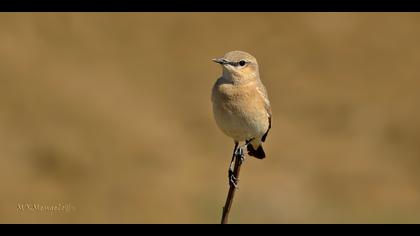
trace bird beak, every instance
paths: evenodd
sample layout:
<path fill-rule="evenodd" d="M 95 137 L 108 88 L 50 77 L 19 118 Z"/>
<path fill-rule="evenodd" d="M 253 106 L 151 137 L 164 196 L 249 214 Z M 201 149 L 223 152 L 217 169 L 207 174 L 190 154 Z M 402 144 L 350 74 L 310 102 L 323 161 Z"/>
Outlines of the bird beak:
<path fill-rule="evenodd" d="M 222 58 L 218 59 L 213 59 L 211 60 L 219 64 L 223 65 L 228 64 L 228 61 L 226 59 Z"/>

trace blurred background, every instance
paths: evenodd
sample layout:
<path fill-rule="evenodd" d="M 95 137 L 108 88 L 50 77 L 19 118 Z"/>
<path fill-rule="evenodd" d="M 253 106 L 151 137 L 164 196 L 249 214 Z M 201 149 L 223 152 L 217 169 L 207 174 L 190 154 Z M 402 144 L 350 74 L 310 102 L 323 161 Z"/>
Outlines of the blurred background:
<path fill-rule="evenodd" d="M 0 223 L 219 223 L 228 188 L 227 171 L 233 146 L 232 140 L 219 131 L 212 117 L 210 94 L 213 83 L 221 74 L 221 68 L 210 60 L 232 50 L 248 51 L 259 60 L 261 77 L 268 90 L 273 110 L 273 127 L 264 146 L 268 156 L 264 161 L 248 158 L 241 172 L 240 189 L 235 197 L 230 217 L 230 223 L 420 223 L 420 14 L 376 13 L 267 13 L 263 14 L 221 13 L 33 13 L 2 13 L 0 20 Z M 76 210 L 69 212 L 19 211 L 18 204 L 37 204 L 44 205 L 71 204 Z"/>

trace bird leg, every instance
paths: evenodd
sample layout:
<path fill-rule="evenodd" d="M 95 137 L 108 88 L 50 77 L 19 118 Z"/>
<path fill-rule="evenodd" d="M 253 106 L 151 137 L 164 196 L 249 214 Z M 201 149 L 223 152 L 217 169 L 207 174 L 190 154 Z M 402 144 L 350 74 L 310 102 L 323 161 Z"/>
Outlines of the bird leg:
<path fill-rule="evenodd" d="M 229 167 L 228 174 L 228 178 L 230 185 L 233 185 L 236 189 L 237 187 L 237 180 L 235 176 L 234 175 L 233 165 L 236 157 L 237 155 L 237 151 L 239 143 L 237 142 L 235 142 L 234 150 L 233 152 L 231 161 Z"/>
<path fill-rule="evenodd" d="M 235 153 L 235 155 L 236 157 L 234 158 L 239 158 L 240 162 L 240 165 L 242 165 L 242 164 L 245 160 L 244 148 L 243 147 L 239 147 Z"/>
<path fill-rule="evenodd" d="M 239 153 L 235 153 L 236 156 L 240 158 L 241 163 L 242 165 L 245 161 L 245 155 L 243 151 L 244 150 L 246 150 L 248 145 L 250 145 L 250 141 L 251 142 L 255 139 L 253 138 L 249 140 L 246 140 L 244 145 L 243 146 L 238 148 L 239 149 L 240 149 Z"/>
<path fill-rule="evenodd" d="M 244 161 L 245 155 L 242 147 L 237 147 L 234 153 L 235 160 L 239 160 L 239 166 L 242 165 L 243 161 Z M 232 186 L 238 189 L 238 186 L 239 178 L 236 177 L 234 171 L 232 170 L 230 170 L 231 175 L 230 176 L 229 180 L 230 186 Z"/>
<path fill-rule="evenodd" d="M 233 187 L 237 188 L 239 179 L 235 177 L 234 172 L 233 164 L 236 159 L 239 159 L 240 161 L 239 165 L 242 165 L 245 161 L 245 155 L 244 151 L 253 139 L 249 139 L 251 140 L 247 140 L 243 146 L 239 146 L 239 142 L 235 142 L 235 145 L 231 161 L 229 166 L 228 175 L 229 182 L 230 186 L 235 186 Z"/>

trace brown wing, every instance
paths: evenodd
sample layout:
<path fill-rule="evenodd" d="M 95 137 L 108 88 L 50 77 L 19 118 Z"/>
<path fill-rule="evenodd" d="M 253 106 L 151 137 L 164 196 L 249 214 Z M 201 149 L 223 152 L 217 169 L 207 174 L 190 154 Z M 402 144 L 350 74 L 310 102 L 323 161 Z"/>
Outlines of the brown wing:
<path fill-rule="evenodd" d="M 268 116 L 269 125 L 267 130 L 265 134 L 263 136 L 261 140 L 263 142 L 265 142 L 267 136 L 271 128 L 271 115 L 272 117 L 271 105 L 268 99 L 268 97 L 267 92 L 265 87 L 261 84 L 261 85 L 258 90 L 263 97 L 265 102 L 265 106 Z"/>
<path fill-rule="evenodd" d="M 271 108 L 270 110 L 268 119 L 269 121 L 269 125 L 267 130 L 265 134 L 263 135 L 261 140 L 263 141 L 261 142 L 265 142 L 265 141 L 270 129 L 271 129 Z"/>

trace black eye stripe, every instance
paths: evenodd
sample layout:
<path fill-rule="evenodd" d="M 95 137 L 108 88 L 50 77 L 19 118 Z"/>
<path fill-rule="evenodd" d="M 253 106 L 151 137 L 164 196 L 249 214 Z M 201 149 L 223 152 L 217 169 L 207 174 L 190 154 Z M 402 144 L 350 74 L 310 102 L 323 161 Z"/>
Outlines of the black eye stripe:
<path fill-rule="evenodd" d="M 229 64 L 236 67 L 237 66 L 243 66 L 247 64 L 247 62 L 243 60 L 242 60 L 238 62 L 229 62 Z"/>

